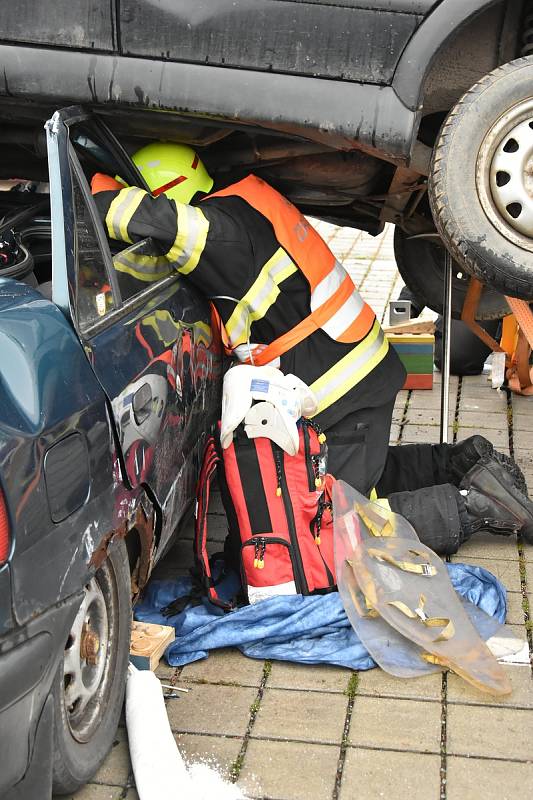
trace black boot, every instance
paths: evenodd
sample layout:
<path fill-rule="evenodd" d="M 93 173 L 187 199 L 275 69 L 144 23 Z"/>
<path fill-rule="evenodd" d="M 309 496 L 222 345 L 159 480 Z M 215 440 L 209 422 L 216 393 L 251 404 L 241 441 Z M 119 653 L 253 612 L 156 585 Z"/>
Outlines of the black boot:
<path fill-rule="evenodd" d="M 495 450 L 491 442 L 481 435 L 474 435 L 463 441 L 451 446 L 448 454 L 450 471 L 458 485 L 471 469 L 482 459 L 490 458 L 504 469 L 511 476 L 514 487 L 523 495 L 528 496 L 527 486 L 524 475 L 515 461 L 508 456 Z"/>
<path fill-rule="evenodd" d="M 516 486 L 511 475 L 504 464 L 499 463 L 493 456 L 488 455 L 479 459 L 464 477 L 459 486 L 468 518 L 468 528 L 465 532 L 467 536 L 480 530 L 487 530 L 496 534 L 508 535 L 521 532 L 529 543 L 533 543 L 533 503 Z"/>

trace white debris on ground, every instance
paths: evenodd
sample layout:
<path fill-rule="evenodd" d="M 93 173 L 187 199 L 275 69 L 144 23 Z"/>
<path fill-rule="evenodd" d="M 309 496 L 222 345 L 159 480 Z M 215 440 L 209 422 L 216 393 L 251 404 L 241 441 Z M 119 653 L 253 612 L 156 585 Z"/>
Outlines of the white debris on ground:
<path fill-rule="evenodd" d="M 246 800 L 239 788 L 225 780 L 217 770 L 205 763 L 186 764 L 175 742 L 169 723 L 161 685 L 154 673 L 148 670 L 137 670 L 130 663 L 126 691 L 126 717 L 130 754 L 139 800 L 160 800 L 164 797 L 187 800 Z"/>
<path fill-rule="evenodd" d="M 180 795 L 180 800 L 218 800 L 246 800 L 245 796 L 238 787 L 224 780 L 216 768 L 204 763 L 188 764 L 188 768 L 191 784 L 191 794 L 186 794 Z"/>

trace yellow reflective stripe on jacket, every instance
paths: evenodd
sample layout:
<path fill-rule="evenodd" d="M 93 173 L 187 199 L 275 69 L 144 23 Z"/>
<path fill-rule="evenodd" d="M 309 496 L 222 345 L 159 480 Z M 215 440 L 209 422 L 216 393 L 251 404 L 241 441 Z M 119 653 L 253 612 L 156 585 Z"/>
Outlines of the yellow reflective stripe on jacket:
<path fill-rule="evenodd" d="M 127 274 L 139 280 L 146 282 L 153 282 L 161 279 L 171 274 L 173 270 L 165 256 L 159 256 L 137 255 L 126 250 L 113 257 L 113 265 L 116 270 Z"/>
<path fill-rule="evenodd" d="M 280 293 L 279 285 L 299 269 L 282 247 L 278 249 L 274 254 L 264 265 L 254 283 L 235 308 L 225 327 L 231 344 L 233 348 L 246 341 L 252 323 L 264 317 L 276 300 Z"/>
<path fill-rule="evenodd" d="M 172 264 L 173 268 L 178 270 L 182 274 L 188 274 L 195 269 L 204 250 L 209 229 L 209 223 L 202 211 L 198 208 L 181 203 L 176 203 L 177 213 L 177 234 L 174 242 L 166 257 Z"/>
<path fill-rule="evenodd" d="M 129 187 L 121 190 L 111 203 L 106 216 L 106 221 L 108 233 L 111 238 L 132 243 L 127 231 L 128 224 L 140 204 L 146 195 L 145 191 L 136 187 Z"/>
<path fill-rule="evenodd" d="M 377 319 L 370 331 L 362 342 L 356 346 L 345 356 L 313 383 L 310 387 L 317 397 L 318 403 L 317 415 L 338 400 L 352 388 L 359 383 L 381 362 L 388 352 L 389 345 Z"/>

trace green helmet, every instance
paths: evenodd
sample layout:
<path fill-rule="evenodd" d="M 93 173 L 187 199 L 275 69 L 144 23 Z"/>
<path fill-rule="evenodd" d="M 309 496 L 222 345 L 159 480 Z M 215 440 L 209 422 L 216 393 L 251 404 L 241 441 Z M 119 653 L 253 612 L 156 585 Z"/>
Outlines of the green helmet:
<path fill-rule="evenodd" d="M 168 197 L 182 203 L 188 203 L 198 190 L 207 194 L 213 186 L 213 181 L 207 172 L 203 163 L 193 149 L 186 145 L 167 142 L 153 142 L 138 150 L 132 157 L 134 162 L 141 173 L 152 193 L 156 196 L 163 193 Z"/>

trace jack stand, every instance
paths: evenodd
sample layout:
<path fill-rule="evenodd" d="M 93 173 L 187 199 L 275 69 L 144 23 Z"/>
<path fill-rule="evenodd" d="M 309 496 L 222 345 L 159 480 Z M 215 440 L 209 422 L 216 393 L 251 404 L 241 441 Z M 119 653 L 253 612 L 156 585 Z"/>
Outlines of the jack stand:
<path fill-rule="evenodd" d="M 529 362 L 531 351 L 533 347 L 533 314 L 528 302 L 506 296 L 506 301 L 516 321 L 516 340 L 514 344 L 507 340 L 506 347 L 501 347 L 506 336 L 502 336 L 502 343 L 498 342 L 485 331 L 476 321 L 475 317 L 483 286 L 478 279 L 471 277 L 463 307 L 461 318 L 474 334 L 480 339 L 494 352 L 505 353 L 505 365 L 507 369 L 508 385 L 511 390 L 523 395 L 533 395 L 532 371 Z"/>
<path fill-rule="evenodd" d="M 445 253 L 444 280 L 443 313 L 442 317 L 443 321 L 442 342 L 443 352 L 441 376 L 441 404 L 440 427 L 440 443 L 448 443 L 449 439 L 449 391 L 450 377 L 451 331 L 451 309 L 452 287 L 452 257 L 446 249 Z"/>

